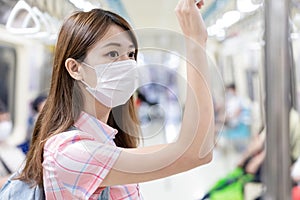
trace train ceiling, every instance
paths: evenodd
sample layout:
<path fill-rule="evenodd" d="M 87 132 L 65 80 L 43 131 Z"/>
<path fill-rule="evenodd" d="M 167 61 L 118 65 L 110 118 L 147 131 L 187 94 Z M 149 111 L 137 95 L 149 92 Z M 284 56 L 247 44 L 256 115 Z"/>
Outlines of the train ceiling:
<path fill-rule="evenodd" d="M 22 1 L 26 3 L 30 9 L 34 8 L 44 15 L 45 13 L 52 18 L 51 22 L 56 22 L 55 26 L 58 28 L 61 20 L 75 10 L 82 9 L 82 10 L 94 7 L 100 7 L 112 10 L 118 13 L 130 21 L 134 28 L 148 27 L 152 27 L 168 29 L 179 31 L 179 26 L 177 22 L 174 10 L 178 0 L 0 0 L 0 24 L 7 25 L 7 21 L 12 12 L 13 8 Z M 237 10 L 239 2 L 246 3 L 252 2 L 252 4 L 261 4 L 262 0 L 205 0 L 205 5 L 201 11 L 202 14 L 206 22 L 207 26 L 213 26 L 217 19 L 222 19 L 225 12 Z M 24 26 L 24 14 L 18 16 L 13 20 L 15 25 Z M 33 20 L 25 24 L 33 26 L 38 21 L 44 21 L 42 20 Z M 292 0 L 297 1 L 299 0 Z"/>
<path fill-rule="evenodd" d="M 51 16 L 59 20 L 63 19 L 67 15 L 78 8 L 77 7 L 76 2 L 88 2 L 96 7 L 102 7 L 117 11 L 119 13 L 124 16 L 131 21 L 134 26 L 141 27 L 157 26 L 162 27 L 174 29 L 178 29 L 178 27 L 174 12 L 173 12 L 178 0 L 150 0 L 152 1 L 144 0 L 75 0 L 23 0 L 32 7 L 37 7 L 40 11 L 48 13 Z M 20 0 L 0 0 L 0 23 L 5 25 L 9 16 L 11 11 L 16 4 Z M 205 5 L 202 11 L 207 18 L 212 14 L 215 9 L 225 4 L 231 0 L 206 0 Z"/>

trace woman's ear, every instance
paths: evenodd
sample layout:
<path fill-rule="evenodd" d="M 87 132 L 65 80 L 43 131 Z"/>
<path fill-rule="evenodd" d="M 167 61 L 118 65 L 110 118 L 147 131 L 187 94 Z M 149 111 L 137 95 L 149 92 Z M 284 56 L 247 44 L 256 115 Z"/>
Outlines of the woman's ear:
<path fill-rule="evenodd" d="M 82 76 L 80 72 L 80 67 L 81 67 L 80 65 L 75 59 L 71 58 L 67 58 L 65 62 L 65 65 L 66 69 L 70 75 L 70 76 L 76 80 L 81 80 L 82 78 Z"/>

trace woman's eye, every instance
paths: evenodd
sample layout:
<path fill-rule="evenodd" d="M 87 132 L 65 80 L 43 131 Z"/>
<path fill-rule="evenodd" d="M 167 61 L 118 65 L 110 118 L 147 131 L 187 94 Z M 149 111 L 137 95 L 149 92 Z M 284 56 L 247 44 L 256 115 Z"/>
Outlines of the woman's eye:
<path fill-rule="evenodd" d="M 116 51 L 112 51 L 107 54 L 109 57 L 115 58 L 119 56 L 119 53 Z"/>
<path fill-rule="evenodd" d="M 128 53 L 128 57 L 132 59 L 135 59 L 135 52 L 133 51 Z"/>

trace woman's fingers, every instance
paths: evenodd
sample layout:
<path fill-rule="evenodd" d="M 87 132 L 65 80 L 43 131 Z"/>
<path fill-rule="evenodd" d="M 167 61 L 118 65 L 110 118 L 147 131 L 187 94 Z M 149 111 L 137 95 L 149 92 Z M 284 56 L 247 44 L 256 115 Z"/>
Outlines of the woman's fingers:
<path fill-rule="evenodd" d="M 179 12 L 183 6 L 184 0 L 180 0 L 177 4 L 175 8 L 176 15 L 178 12 L 179 14 Z"/>
<path fill-rule="evenodd" d="M 202 6 L 204 5 L 204 0 L 187 0 L 187 3 L 190 5 L 196 5 L 199 6 L 197 5 Z"/>
<path fill-rule="evenodd" d="M 201 0 L 196 2 L 196 5 L 200 10 L 204 4 L 204 0 Z"/>
<path fill-rule="evenodd" d="M 203 4 L 203 0 L 199 1 L 197 5 L 195 4 L 195 0 L 180 0 L 177 5 L 175 9 L 176 15 L 178 19 L 181 28 L 184 34 L 188 38 L 195 40 L 201 43 L 205 42 L 207 38 L 207 33 L 205 25 L 201 15 L 198 8 L 196 7 L 201 7 Z"/>

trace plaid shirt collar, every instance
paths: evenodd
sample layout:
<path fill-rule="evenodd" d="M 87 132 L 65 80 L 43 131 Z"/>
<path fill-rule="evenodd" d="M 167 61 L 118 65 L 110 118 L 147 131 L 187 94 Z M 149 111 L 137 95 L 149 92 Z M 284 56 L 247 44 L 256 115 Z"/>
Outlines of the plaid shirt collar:
<path fill-rule="evenodd" d="M 78 129 L 84 132 L 86 132 L 92 135 L 97 139 L 103 142 L 105 141 L 112 140 L 114 139 L 116 134 L 118 133 L 117 129 L 115 129 L 104 123 L 93 116 L 88 114 L 82 111 L 78 119 L 75 123 L 74 126 Z"/>

